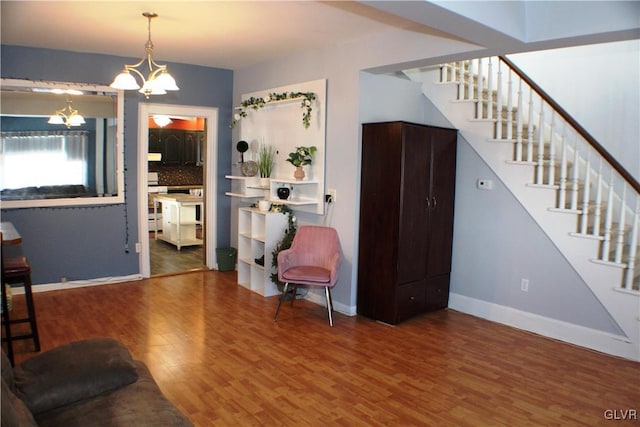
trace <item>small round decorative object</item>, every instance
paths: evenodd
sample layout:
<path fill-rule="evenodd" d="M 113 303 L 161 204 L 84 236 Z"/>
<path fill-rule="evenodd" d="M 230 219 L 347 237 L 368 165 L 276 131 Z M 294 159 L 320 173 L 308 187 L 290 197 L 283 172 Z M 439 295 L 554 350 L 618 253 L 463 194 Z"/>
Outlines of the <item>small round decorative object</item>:
<path fill-rule="evenodd" d="M 277 189 L 277 193 L 278 197 L 282 200 L 287 200 L 290 194 L 290 189 L 286 187 L 280 187 Z"/>
<path fill-rule="evenodd" d="M 254 161 L 247 161 L 241 164 L 241 171 L 244 176 L 250 177 L 255 176 L 258 172 L 258 166 L 256 162 Z"/>
<path fill-rule="evenodd" d="M 243 153 L 247 151 L 249 147 L 248 143 L 246 141 L 242 140 L 238 142 L 236 147 L 238 152 Z"/>
<path fill-rule="evenodd" d="M 242 140 L 241 140 L 237 143 L 236 147 L 237 151 L 241 153 L 241 158 L 240 162 L 243 163 L 244 163 L 244 153 L 249 150 L 249 145 L 246 141 Z"/>

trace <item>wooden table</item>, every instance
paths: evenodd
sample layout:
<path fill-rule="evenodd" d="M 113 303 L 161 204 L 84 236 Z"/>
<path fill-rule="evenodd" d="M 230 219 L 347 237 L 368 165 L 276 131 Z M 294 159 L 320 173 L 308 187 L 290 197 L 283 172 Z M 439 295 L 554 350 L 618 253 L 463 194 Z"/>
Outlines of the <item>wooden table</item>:
<path fill-rule="evenodd" d="M 20 235 L 11 222 L 0 222 L 0 231 L 2 234 L 2 245 L 13 245 L 22 243 L 22 239 Z"/>

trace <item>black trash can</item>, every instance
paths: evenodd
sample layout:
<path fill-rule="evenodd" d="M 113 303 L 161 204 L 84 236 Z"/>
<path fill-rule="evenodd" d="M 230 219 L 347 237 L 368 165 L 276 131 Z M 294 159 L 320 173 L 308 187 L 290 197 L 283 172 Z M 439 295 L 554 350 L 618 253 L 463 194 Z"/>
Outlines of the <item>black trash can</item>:
<path fill-rule="evenodd" d="M 233 271 L 235 268 L 237 256 L 237 249 L 232 247 L 228 248 L 217 248 L 216 253 L 218 268 L 219 271 Z"/>

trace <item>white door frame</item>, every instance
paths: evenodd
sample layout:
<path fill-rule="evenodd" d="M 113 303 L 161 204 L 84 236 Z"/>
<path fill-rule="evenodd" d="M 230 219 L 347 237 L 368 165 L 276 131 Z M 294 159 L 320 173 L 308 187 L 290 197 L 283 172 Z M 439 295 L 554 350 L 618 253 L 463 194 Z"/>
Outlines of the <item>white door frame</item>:
<path fill-rule="evenodd" d="M 217 192 L 217 159 L 218 109 L 209 107 L 146 103 L 140 102 L 138 109 L 138 224 L 140 245 L 139 262 L 140 273 L 143 278 L 150 278 L 150 256 L 149 239 L 144 237 L 149 236 L 148 219 L 148 195 L 147 190 L 148 168 L 148 118 L 155 114 L 194 117 L 204 117 L 206 121 L 205 170 L 205 192 L 204 196 L 206 237 L 205 246 L 205 261 L 207 268 L 214 269 L 217 264 L 215 247 L 217 240 L 216 198 Z"/>

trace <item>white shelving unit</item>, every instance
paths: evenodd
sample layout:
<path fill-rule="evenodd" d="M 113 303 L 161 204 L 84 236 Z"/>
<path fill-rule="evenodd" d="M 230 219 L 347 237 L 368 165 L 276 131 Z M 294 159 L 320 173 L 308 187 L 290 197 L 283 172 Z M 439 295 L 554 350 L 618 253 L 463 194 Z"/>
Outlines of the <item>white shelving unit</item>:
<path fill-rule="evenodd" d="M 272 270 L 272 253 L 276 245 L 282 238 L 287 227 L 287 215 L 274 212 L 263 212 L 253 208 L 239 208 L 238 213 L 238 284 L 266 297 L 276 295 L 280 293 L 270 277 Z M 255 260 L 260 258 L 264 255 L 264 265 L 257 264 Z"/>
<path fill-rule="evenodd" d="M 272 179 L 270 187 L 269 200 L 275 203 L 281 203 L 295 206 L 312 205 L 317 205 L 322 202 L 323 188 L 318 191 L 319 187 L 319 182 L 314 180 L 304 180 L 300 181 L 287 179 Z M 277 196 L 277 189 L 281 187 L 288 187 L 291 192 L 289 198 L 285 200 L 281 199 Z"/>
<path fill-rule="evenodd" d="M 227 175 L 226 178 L 232 180 L 233 191 L 225 193 L 226 195 L 243 199 L 263 199 L 268 200 L 274 203 L 284 204 L 299 207 L 309 206 L 315 211 L 318 205 L 322 204 L 323 190 L 317 180 L 310 180 L 278 179 L 276 178 L 270 179 L 270 186 L 260 186 L 258 177 L 250 177 Z M 290 195 L 288 199 L 280 199 L 277 194 L 277 190 L 281 187 L 286 187 L 290 189 Z"/>

